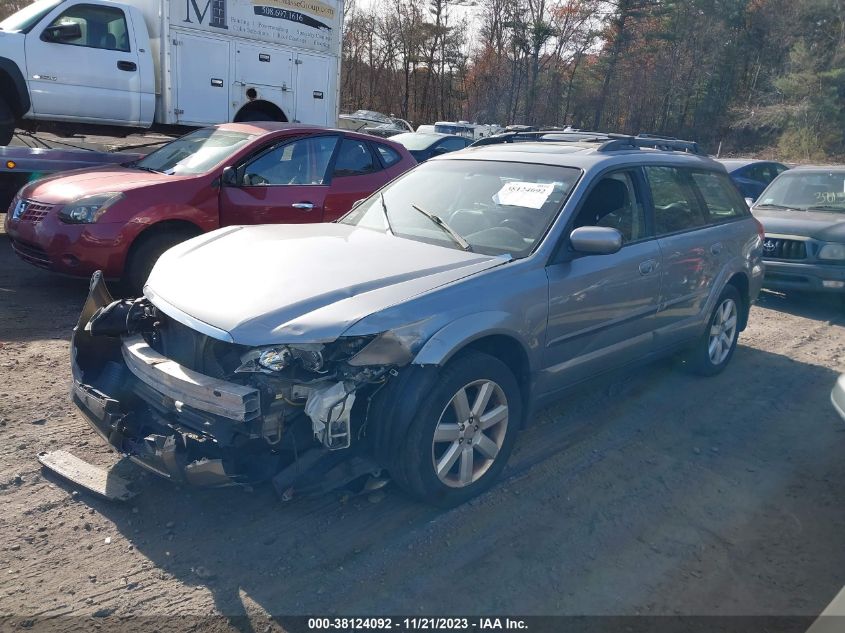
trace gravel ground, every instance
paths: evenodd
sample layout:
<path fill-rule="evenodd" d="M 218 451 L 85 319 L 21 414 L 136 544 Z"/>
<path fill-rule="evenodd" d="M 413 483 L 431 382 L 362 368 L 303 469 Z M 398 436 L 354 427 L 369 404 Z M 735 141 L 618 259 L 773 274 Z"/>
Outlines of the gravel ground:
<path fill-rule="evenodd" d="M 103 466 L 117 461 L 69 403 L 68 338 L 86 294 L 87 282 L 57 277 L 19 262 L 0 234 L 0 614 L 92 623 L 90 616 L 174 616 L 177 628 L 203 628 L 191 616 L 227 615 L 210 629 L 263 630 L 279 625 L 267 615 L 316 614 L 555 614 L 816 615 L 845 584 L 844 424 L 834 413 L 828 398 L 837 373 L 845 371 L 845 315 L 839 302 L 827 298 L 762 296 L 728 370 L 711 380 L 689 376 L 672 359 L 593 385 L 541 413 L 536 424 L 522 434 L 504 479 L 491 492 L 457 510 L 441 511 L 413 503 L 389 486 L 384 493 L 348 498 L 332 495 L 282 506 L 269 487 L 202 491 L 176 487 L 121 464 L 142 494 L 128 504 L 112 504 L 82 493 L 39 468 L 36 453 L 62 447 Z"/>

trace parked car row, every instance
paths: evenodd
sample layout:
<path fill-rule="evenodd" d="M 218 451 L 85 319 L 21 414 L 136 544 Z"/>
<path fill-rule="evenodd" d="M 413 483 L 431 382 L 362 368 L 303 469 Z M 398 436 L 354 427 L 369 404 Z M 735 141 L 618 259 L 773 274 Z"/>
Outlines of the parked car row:
<path fill-rule="evenodd" d="M 299 125 L 255 122 L 227 124 L 196 130 L 130 164 L 69 172 L 39 180 L 22 188 L 6 216 L 6 230 L 16 253 L 27 262 L 59 273 L 85 277 L 100 269 L 107 278 L 125 280 L 128 286 L 138 292 L 159 255 L 170 247 L 193 236 L 225 226 L 270 223 L 307 223 L 332 221 L 347 213 L 354 204 L 417 163 L 403 146 L 364 134 Z"/>
<path fill-rule="evenodd" d="M 37 265 L 76 274 L 96 272 L 72 342 L 73 399 L 90 423 L 113 447 L 159 475 L 203 486 L 271 480 L 283 498 L 291 498 L 324 477 L 336 482 L 385 469 L 408 494 L 445 507 L 466 501 L 491 486 L 504 467 L 520 429 L 529 423 L 538 407 L 609 370 L 677 353 L 691 370 L 709 377 L 729 364 L 759 289 L 789 275 L 817 279 L 819 289 L 837 290 L 844 271 L 845 169 L 795 169 L 779 175 L 762 193 L 752 212 L 726 170 L 691 141 L 583 132 L 510 132 L 456 152 L 436 152 L 450 136 L 408 133 L 405 145 L 347 131 L 263 123 L 222 125 L 194 132 L 127 166 L 75 172 L 32 183 L 19 192 L 6 221 L 17 254 Z M 143 293 L 115 300 L 104 277 L 126 278 Z M 831 396 L 840 409 L 844 398 L 842 380 Z M 422 142 L 416 150 L 425 161 L 418 165 L 406 145 Z"/>

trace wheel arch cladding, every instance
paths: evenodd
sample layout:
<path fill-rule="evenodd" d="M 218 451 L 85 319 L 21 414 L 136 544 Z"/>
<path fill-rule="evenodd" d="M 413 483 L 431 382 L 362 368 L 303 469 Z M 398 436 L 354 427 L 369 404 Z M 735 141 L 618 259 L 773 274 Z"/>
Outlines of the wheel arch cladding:
<path fill-rule="evenodd" d="M 23 75 L 15 62 L 7 58 L 0 57 L 0 95 L 7 99 L 7 103 L 12 110 L 16 117 L 21 117 L 30 109 L 31 105 L 30 98 Z"/>
<path fill-rule="evenodd" d="M 505 334 L 491 334 L 471 341 L 452 356 L 453 359 L 470 350 L 478 351 L 498 359 L 513 373 L 519 387 L 523 402 L 522 413 L 522 418 L 519 422 L 520 427 L 524 426 L 526 413 L 529 409 L 530 395 L 530 365 L 527 352 L 519 341 L 512 337 Z"/>
<path fill-rule="evenodd" d="M 750 309 L 749 282 L 747 275 L 741 272 L 736 273 L 728 280 L 727 285 L 731 285 L 735 287 L 739 293 L 742 300 L 742 304 L 740 312 L 740 331 L 745 329 L 748 322 Z"/>

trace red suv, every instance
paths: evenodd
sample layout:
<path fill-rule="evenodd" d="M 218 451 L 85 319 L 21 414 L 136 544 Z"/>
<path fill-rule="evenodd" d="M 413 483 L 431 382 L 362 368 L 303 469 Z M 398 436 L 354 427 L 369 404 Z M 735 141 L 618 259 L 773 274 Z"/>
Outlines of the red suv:
<path fill-rule="evenodd" d="M 307 126 L 263 122 L 226 124 L 196 130 L 158 149 L 142 159 L 126 165 L 74 171 L 36 181 L 24 187 L 12 202 L 5 223 L 14 251 L 27 262 L 46 269 L 76 276 L 88 276 L 98 269 L 108 278 L 122 278 L 133 290 L 141 287 L 158 256 L 171 246 L 197 234 L 228 225 L 272 223 L 331 222 L 349 211 L 353 205 L 417 163 L 400 144 L 352 132 Z"/>

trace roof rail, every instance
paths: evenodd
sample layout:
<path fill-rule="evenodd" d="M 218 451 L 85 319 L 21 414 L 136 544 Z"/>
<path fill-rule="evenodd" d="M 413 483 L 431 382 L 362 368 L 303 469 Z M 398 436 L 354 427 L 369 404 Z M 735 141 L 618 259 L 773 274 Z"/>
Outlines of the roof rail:
<path fill-rule="evenodd" d="M 667 151 L 680 151 L 693 154 L 704 155 L 705 153 L 700 147 L 697 142 L 650 134 L 640 134 L 636 136 L 617 134 L 607 134 L 608 140 L 599 147 L 597 151 L 604 152 L 622 151 L 634 149 L 649 148 Z"/>
<path fill-rule="evenodd" d="M 662 136 L 651 134 L 638 134 L 637 136 L 611 133 L 579 131 L 563 131 L 547 130 L 545 131 L 519 132 L 507 132 L 480 139 L 471 144 L 471 147 L 508 143 L 532 141 L 546 142 L 601 143 L 596 149 L 601 152 L 607 152 L 633 150 L 644 148 L 650 148 L 667 151 L 680 151 L 700 155 L 706 154 L 700 147 L 697 142 L 678 139 L 673 137 Z"/>
<path fill-rule="evenodd" d="M 607 135 L 602 133 L 578 132 L 559 130 L 546 130 L 544 131 L 516 132 L 506 132 L 480 139 L 471 144 L 471 147 L 507 143 L 532 141 L 549 142 L 598 142 L 607 140 Z"/>

